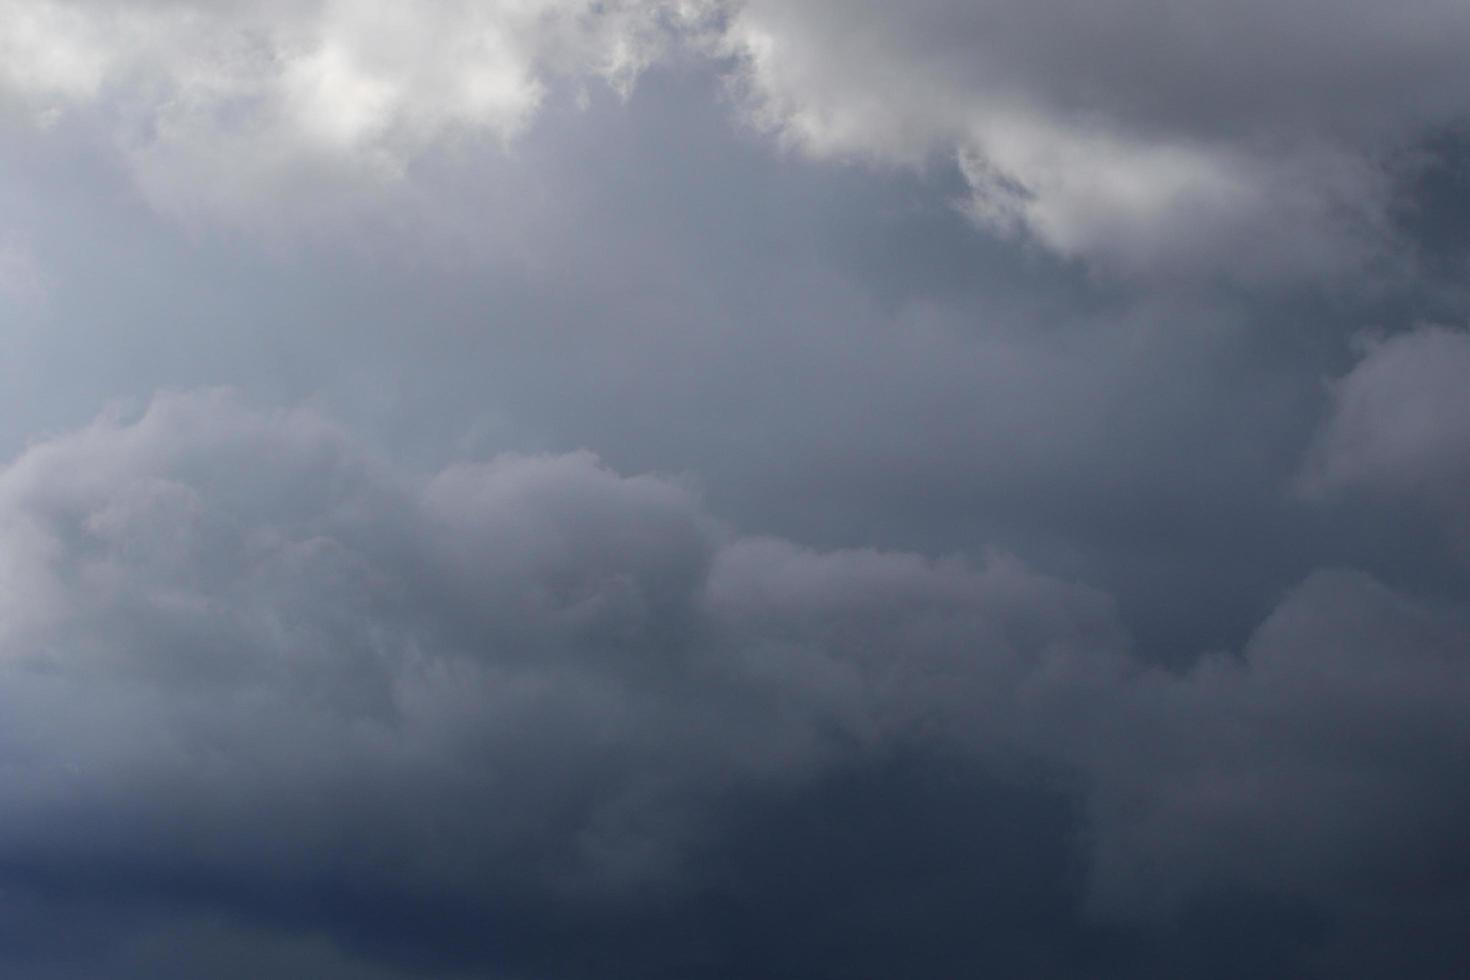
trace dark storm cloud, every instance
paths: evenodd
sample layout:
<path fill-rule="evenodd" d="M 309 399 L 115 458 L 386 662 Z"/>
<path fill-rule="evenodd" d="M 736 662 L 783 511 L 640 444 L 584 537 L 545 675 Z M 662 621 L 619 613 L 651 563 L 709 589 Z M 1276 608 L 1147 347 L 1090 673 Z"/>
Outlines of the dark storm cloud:
<path fill-rule="evenodd" d="M 0 0 L 1 332 L 0 666 L 0 957 L 14 976 L 872 977 L 1457 977 L 1465 974 L 1467 681 L 1466 406 L 1465 11 L 1453 2 L 1240 4 L 610 2 L 227 3 Z M 245 395 L 152 393 L 226 383 Z M 135 406 L 86 423 L 113 398 Z"/>
<path fill-rule="evenodd" d="M 688 492 L 663 478 L 617 478 L 587 456 L 510 458 L 452 467 L 423 482 L 385 470 L 311 415 L 257 416 L 216 395 L 159 399 L 135 424 L 106 422 L 28 450 L 3 475 L 7 524 L 7 722 L 39 755 L 20 754 L 10 802 L 17 852 L 43 854 L 69 823 L 52 805 L 82 814 L 119 807 L 110 831 L 126 851 L 165 844 L 138 838 L 164 811 L 181 807 L 195 833 L 167 845 L 248 870 L 258 846 L 324 856 L 351 850 L 356 831 L 342 833 L 335 798 L 373 797 L 360 811 L 385 875 L 479 888 L 475 861 L 410 838 L 438 829 L 494 853 L 506 842 L 570 833 L 534 877 L 556 890 L 615 889 L 672 872 L 684 826 L 722 781 L 789 779 L 915 724 L 962 685 L 1012 684 L 1038 642 L 1055 643 L 1058 655 L 1117 645 L 1108 604 L 1083 588 L 1051 583 L 998 560 L 982 570 L 869 551 L 816 554 L 776 540 L 730 538 L 710 523 Z M 378 796 L 397 775 L 458 797 L 464 808 L 417 793 Z M 494 879 L 516 881 L 511 864 L 497 864 Z M 972 664 L 967 652 L 978 644 L 993 654 Z M 272 840 L 251 842 L 252 827 L 268 828 Z M 228 843 L 204 831 L 218 820 Z M 280 812 L 249 813 L 248 800 Z"/>
<path fill-rule="evenodd" d="M 1441 607 L 1392 592 L 1356 572 L 1320 572 L 1292 592 L 1254 634 L 1241 659 L 1219 655 L 1203 658 L 1182 678 L 1146 677 L 1133 684 L 1126 696 L 1132 737 L 1097 740 L 1097 754 L 1115 756 L 1098 764 L 1099 880 L 1103 894 L 1137 894 L 1132 888 L 1162 896 L 1197 877 L 1334 899 L 1439 891 L 1461 895 L 1470 881 L 1462 831 L 1468 800 L 1452 773 L 1470 738 L 1461 707 L 1470 693 L 1470 622 L 1463 607 Z"/>
<path fill-rule="evenodd" d="M 860 812 L 844 818 L 815 801 L 853 777 L 898 765 L 879 785 L 904 793 L 905 772 L 967 759 L 944 778 L 1020 815 L 1057 812 L 1042 791 L 997 790 L 1036 764 L 1085 800 L 1090 904 L 1105 918 L 1130 922 L 1231 887 L 1322 905 L 1382 891 L 1462 893 L 1466 871 L 1455 862 L 1465 807 L 1452 774 L 1470 739 L 1460 709 L 1468 695 L 1465 614 L 1421 605 L 1354 574 L 1317 575 L 1285 600 L 1237 659 L 1211 656 L 1181 675 L 1136 665 L 1107 597 L 994 557 L 978 566 L 875 551 L 814 552 L 777 539 L 740 537 L 711 520 L 688 490 L 668 478 L 615 476 L 587 455 L 498 458 L 416 478 L 376 458 L 312 413 L 254 413 L 224 394 L 162 396 L 132 423 L 110 419 L 32 447 L 0 474 L 0 510 L 5 528 L 3 877 L 18 893 L 129 906 L 203 903 L 241 928 L 324 931 L 348 948 L 435 959 L 436 939 L 481 966 L 541 960 L 553 976 L 573 968 L 534 942 L 535 915 L 574 916 L 590 931 L 677 900 L 719 899 L 723 856 L 767 812 L 798 822 L 807 805 L 879 847 L 907 846 Z M 1067 816 L 1016 845 L 1071 851 Z M 1080 934 L 1088 932 L 1080 898 L 1037 907 Z M 414 924 L 439 907 L 456 910 L 439 926 Z M 613 975 L 642 975 L 637 948 Z M 964 851 L 968 829 L 936 827 Z M 531 934 L 491 943 L 503 927 Z"/>
<path fill-rule="evenodd" d="M 790 793 L 957 716 L 963 691 L 1001 693 L 1029 672 L 1039 643 L 1054 657 L 1083 659 L 1118 642 L 1107 602 L 1084 588 L 1047 581 L 999 560 L 980 570 L 873 552 L 812 553 L 780 541 L 737 538 L 713 525 L 686 490 L 663 478 L 617 478 L 583 454 L 458 465 L 422 481 L 383 467 L 312 415 L 254 415 L 219 395 L 161 398 L 134 424 L 107 421 L 30 449 L 0 476 L 7 534 L 5 839 L 0 860 L 11 888 L 112 895 L 118 903 L 194 899 L 267 918 L 300 906 L 296 927 L 361 929 L 332 921 L 364 894 L 387 909 L 453 908 L 458 921 L 492 930 L 541 906 L 616 908 L 698 885 L 686 858 L 741 819 L 742 795 Z M 433 945 L 412 921 L 378 928 L 377 942 Z"/>
<path fill-rule="evenodd" d="M 1451 522 L 1459 535 L 1470 531 L 1470 393 L 1470 333 L 1439 327 L 1422 327 L 1407 333 L 1366 341 L 1362 360 L 1332 387 L 1332 408 L 1303 475 L 1303 489 L 1315 493 L 1355 490 L 1426 507 Z"/>

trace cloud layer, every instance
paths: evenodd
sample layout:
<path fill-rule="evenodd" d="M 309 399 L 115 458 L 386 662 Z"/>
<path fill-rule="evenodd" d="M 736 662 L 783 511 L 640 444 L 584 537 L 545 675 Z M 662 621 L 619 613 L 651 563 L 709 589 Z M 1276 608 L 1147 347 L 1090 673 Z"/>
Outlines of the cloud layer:
<path fill-rule="evenodd" d="M 1449 520 L 1458 535 L 1470 534 L 1470 390 L 1464 382 L 1470 375 L 1470 333 L 1432 326 L 1389 337 L 1367 341 L 1365 353 L 1353 370 L 1334 384 L 1332 409 L 1303 474 L 1303 488 L 1314 493 L 1354 490 L 1393 500 L 1414 502 Z"/>
<path fill-rule="evenodd" d="M 361 0 L 326 0 L 304 4 L 133 2 L 98 4 L 53 0 L 8 0 L 0 10 L 4 90 L 39 121 L 56 123 L 75 110 L 94 115 L 154 203 L 170 211 L 246 220 L 275 194 L 291 191 L 298 202 L 341 181 L 374 183 L 397 178 L 430 145 L 487 139 L 504 143 L 523 131 L 555 78 L 582 84 L 595 79 L 624 90 L 667 45 L 673 30 L 697 14 L 691 4 L 534 1 L 489 5 L 440 0 L 415 7 Z"/>
<path fill-rule="evenodd" d="M 1470 19 L 1456 2 L 1421 0 L 1391 11 L 1367 2 L 1177 6 L 929 0 L 908 7 L 752 0 L 533 0 L 489 6 L 442 0 L 405 10 L 376 0 L 338 0 L 286 5 L 8 0 L 3 9 L 4 90 L 42 120 L 89 106 L 156 203 L 180 213 L 213 212 L 243 221 L 281 189 L 307 181 L 317 197 L 338 181 L 398 178 L 430 147 L 483 138 L 507 141 L 523 131 L 554 86 L 573 91 L 599 79 L 624 92 L 650 65 L 694 56 L 719 65 L 749 120 L 815 156 L 911 167 L 950 160 L 967 181 L 969 213 L 995 231 L 1020 234 L 1105 272 L 1145 278 L 1335 279 L 1371 268 L 1401 273 L 1412 260 L 1394 226 L 1415 153 L 1466 119 L 1464 46 L 1470 39 Z"/>
<path fill-rule="evenodd" d="M 1211 655 L 1180 675 L 1136 664 L 1107 597 L 995 557 L 980 567 L 875 551 L 814 552 L 777 539 L 742 537 L 714 522 L 687 489 L 665 477 L 618 477 L 584 454 L 457 464 L 425 478 L 396 470 L 311 412 L 259 413 L 223 393 L 162 396 L 131 422 L 112 417 L 32 447 L 0 473 L 0 519 L 8 543 L 4 565 L 0 868 L 41 896 L 95 889 L 125 904 L 202 892 L 238 923 L 261 926 L 252 896 L 313 896 L 288 926 L 332 933 L 334 895 L 374 894 L 410 908 L 446 905 L 487 928 L 545 906 L 591 915 L 720 890 L 709 863 L 770 800 L 799 800 L 829 780 L 901 757 L 961 755 L 1000 779 L 1037 764 L 1086 801 L 1090 906 L 1106 920 L 1134 921 L 1231 887 L 1334 907 L 1391 891 L 1425 900 L 1470 884 L 1458 861 L 1466 812 L 1452 775 L 1470 740 L 1462 706 L 1470 696 L 1470 616 L 1398 595 L 1357 573 L 1319 573 L 1285 599 L 1240 656 Z M 411 948 L 432 936 L 403 921 L 397 937 Z"/>
<path fill-rule="evenodd" d="M 1470 30 L 1463 8 L 1434 0 L 1388 11 L 1370 3 L 1209 4 L 956 3 L 934 0 L 897 10 L 880 4 L 756 3 L 739 6 L 728 38 L 747 58 L 746 83 L 764 122 L 814 154 L 917 163 L 935 154 L 957 154 L 970 185 L 974 215 L 994 227 L 1027 232 L 1049 247 L 1125 273 L 1156 278 L 1225 271 L 1254 278 L 1330 274 L 1380 256 L 1392 187 L 1391 157 L 1439 128 L 1465 120 L 1463 64 L 1457 53 Z"/>
<path fill-rule="evenodd" d="M 883 980 L 893 977 L 1458 978 L 1466 975 L 1470 859 L 1462 761 L 1470 750 L 1470 333 L 1466 11 L 1447 0 L 1275 4 L 763 0 L 185 2 L 180 0 L 0 0 L 0 682 L 0 974 L 31 978 L 244 976 Z"/>

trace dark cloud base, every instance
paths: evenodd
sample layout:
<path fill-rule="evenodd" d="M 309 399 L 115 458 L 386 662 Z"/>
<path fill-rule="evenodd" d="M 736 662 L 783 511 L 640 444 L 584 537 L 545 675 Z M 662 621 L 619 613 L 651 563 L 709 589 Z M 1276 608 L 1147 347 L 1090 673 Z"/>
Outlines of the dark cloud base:
<path fill-rule="evenodd" d="M 1456 975 L 1465 949 L 1446 926 L 1470 895 L 1464 834 L 1470 803 L 1456 774 L 1470 741 L 1470 609 L 1400 594 L 1357 572 L 1319 571 L 1286 596 L 1238 656 L 1209 654 L 1176 672 L 1136 660 L 1109 598 L 995 554 L 980 564 L 869 550 L 819 552 L 725 528 L 676 479 L 617 476 L 588 455 L 496 458 L 420 476 L 390 466 L 320 415 L 254 412 L 223 392 L 160 397 L 136 420 L 110 418 L 32 447 L 0 473 L 0 517 L 7 529 L 0 812 L 0 928 L 14 976 L 221 974 L 225 948 L 256 968 L 346 976 L 644 977 L 1231 976 Z M 1387 379 L 1415 347 L 1379 348 L 1342 385 L 1344 425 L 1362 425 L 1361 389 Z M 1374 444 L 1326 433 L 1318 469 L 1344 480 L 1359 472 Z"/>
<path fill-rule="evenodd" d="M 786 800 L 745 800 L 740 827 L 727 840 L 692 857 L 702 882 L 673 897 L 648 896 L 612 907 L 530 902 L 477 905 L 365 893 L 353 882 L 319 881 L 295 889 L 250 891 L 240 880 L 160 880 L 156 868 L 132 877 L 97 869 L 69 877 L 54 867 L 4 870 L 11 901 L 6 944 L 9 968 L 21 975 L 244 976 L 268 963 L 293 971 L 339 962 L 341 975 L 591 977 L 873 978 L 1000 972 L 1017 977 L 1307 976 L 1312 954 L 1333 932 L 1327 915 L 1270 895 L 1220 895 L 1189 905 L 1167 924 L 1104 924 L 1080 913 L 1084 888 L 1076 806 L 1062 795 L 997 779 L 969 764 L 923 752 L 834 777 Z M 233 964 L 205 944 L 233 934 L 243 948 Z M 187 950 L 188 923 L 203 920 L 199 949 Z M 292 942 L 302 936 L 331 938 L 324 945 Z M 75 973 L 50 973 L 71 959 Z"/>

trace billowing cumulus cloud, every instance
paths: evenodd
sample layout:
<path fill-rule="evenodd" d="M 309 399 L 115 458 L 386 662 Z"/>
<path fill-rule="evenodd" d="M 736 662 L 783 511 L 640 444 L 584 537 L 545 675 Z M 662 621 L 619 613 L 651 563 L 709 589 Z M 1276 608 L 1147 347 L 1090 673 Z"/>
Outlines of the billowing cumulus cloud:
<path fill-rule="evenodd" d="M 911 163 L 956 153 L 971 187 L 973 214 L 987 225 L 1027 233 L 1050 247 L 1118 271 L 1157 277 L 1222 270 L 1252 277 L 1330 273 L 1381 256 L 1393 153 L 1465 118 L 1463 47 L 1470 21 L 1461 5 L 1430 0 L 1391 10 L 1372 3 L 1212 4 L 959 3 L 937 0 L 904 5 L 752 1 L 735 13 L 728 37 L 745 56 L 745 82 L 762 121 L 812 153 Z"/>
<path fill-rule="evenodd" d="M 0 975 L 30 978 L 244 976 L 880 980 L 893 977 L 1458 979 L 1466 974 L 1470 864 L 1462 761 L 1470 751 L 1470 342 L 1466 14 L 1459 4 L 949 2 L 318 0 L 0 0 Z"/>
<path fill-rule="evenodd" d="M 981 570 L 865 551 L 819 555 L 779 541 L 733 538 L 709 520 L 686 489 L 661 477 L 618 478 L 587 456 L 500 458 L 415 480 L 376 461 L 312 414 L 256 415 L 221 395 L 163 397 L 131 424 L 109 419 L 26 451 L 0 478 L 6 532 L 5 595 L 8 862 L 136 868 L 179 860 L 225 875 L 311 877 L 343 870 L 398 887 L 465 894 L 536 886 L 570 893 L 615 891 L 676 874 L 682 847 L 708 830 L 731 786 L 795 781 L 924 725 L 934 705 L 962 708 L 964 692 L 1014 686 L 1045 644 L 1061 659 L 1105 656 L 1116 635 L 1107 604 L 1085 589 L 1045 581 L 1000 560 Z"/>
<path fill-rule="evenodd" d="M 151 199 L 164 208 L 189 214 L 199 210 L 240 221 L 285 189 L 315 187 L 316 193 L 342 179 L 375 181 L 397 177 L 428 144 L 487 138 L 504 143 L 525 129 L 554 78 L 585 84 L 596 79 L 623 90 L 667 44 L 671 29 L 700 16 L 695 4 L 569 2 L 542 0 L 487 5 L 454 1 L 417 5 L 339 0 L 298 4 L 131 2 L 96 4 L 54 0 L 7 0 L 0 10 L 3 89 L 39 121 L 55 122 L 76 109 L 100 113 L 105 135 L 115 141 Z"/>
<path fill-rule="evenodd" d="M 1451 522 L 1457 534 L 1470 534 L 1470 384 L 1470 333 L 1430 325 L 1396 336 L 1366 341 L 1362 359 L 1348 374 L 1332 384 L 1332 408 L 1303 475 L 1303 488 L 1314 493 L 1352 490 L 1427 507 Z"/>
<path fill-rule="evenodd" d="M 618 477 L 588 455 L 503 457 L 417 476 L 391 466 L 313 412 L 253 412 L 225 393 L 162 396 L 132 421 L 114 415 L 30 448 L 0 473 L 4 557 L 0 870 L 26 894 L 110 894 L 121 907 L 200 894 L 247 929 L 269 926 L 262 895 L 291 910 L 286 924 L 362 948 L 333 907 L 360 893 L 409 909 L 445 906 L 487 929 L 549 906 L 593 917 L 720 889 L 717 856 L 771 800 L 799 801 L 827 781 L 902 757 L 960 754 L 997 775 L 1038 763 L 1085 798 L 1094 906 L 1127 922 L 1227 886 L 1309 900 L 1464 882 L 1454 856 L 1466 814 L 1448 776 L 1470 741 L 1461 710 L 1470 694 L 1467 615 L 1417 603 L 1353 574 L 1319 574 L 1286 599 L 1238 658 L 1216 655 L 1177 675 L 1136 665 L 1107 597 L 995 557 L 980 566 L 874 551 L 815 552 L 781 540 L 740 536 L 709 517 L 690 490 L 668 477 Z M 406 922 L 394 928 L 410 948 L 435 934 Z M 313 942 L 278 940 L 309 960 Z"/>
<path fill-rule="evenodd" d="M 1253 636 L 1240 658 L 1218 654 L 1201 659 L 1184 677 L 1144 676 L 1127 688 L 1117 730 L 1089 751 L 1096 793 L 1098 896 L 1117 901 L 1159 902 L 1179 897 L 1175 890 L 1208 881 L 1354 903 L 1391 893 L 1410 903 L 1440 891 L 1463 896 L 1470 880 L 1463 850 L 1467 800 L 1447 775 L 1470 742 L 1463 706 L 1470 695 L 1470 609 L 1414 600 L 1350 571 L 1321 571 L 1291 592 Z"/>
<path fill-rule="evenodd" d="M 250 217 L 272 193 L 307 180 L 316 197 L 341 180 L 401 176 L 428 146 L 486 137 L 503 143 L 524 130 L 554 85 L 572 93 L 599 79 L 625 92 L 650 64 L 694 56 L 710 60 L 730 83 L 744 116 L 814 156 L 912 166 L 949 161 L 969 185 L 965 208 L 981 223 L 1114 273 L 1146 277 L 1335 278 L 1369 268 L 1402 272 L 1412 261 L 1393 224 L 1414 152 L 1466 120 L 1464 49 L 1470 21 L 1459 3 L 1425 0 L 1391 10 L 1365 2 L 1178 6 L 930 0 L 905 6 L 750 0 L 531 0 L 489 5 L 443 0 L 407 7 L 367 0 L 299 4 L 75 3 L 64 0 L 7 0 L 0 17 L 5 89 L 44 120 L 81 105 L 99 111 L 149 195 L 166 208 Z"/>

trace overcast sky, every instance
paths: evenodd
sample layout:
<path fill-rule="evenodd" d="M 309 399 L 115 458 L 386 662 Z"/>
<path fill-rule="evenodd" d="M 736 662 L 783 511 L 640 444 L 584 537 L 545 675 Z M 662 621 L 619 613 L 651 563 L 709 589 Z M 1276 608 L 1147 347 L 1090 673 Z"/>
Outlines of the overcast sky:
<path fill-rule="evenodd" d="M 376 980 L 891 980 L 895 978 L 1464 978 L 1470 968 L 1470 3 L 1445 0 L 0 0 L 0 974 L 21 979 L 336 977 Z"/>

